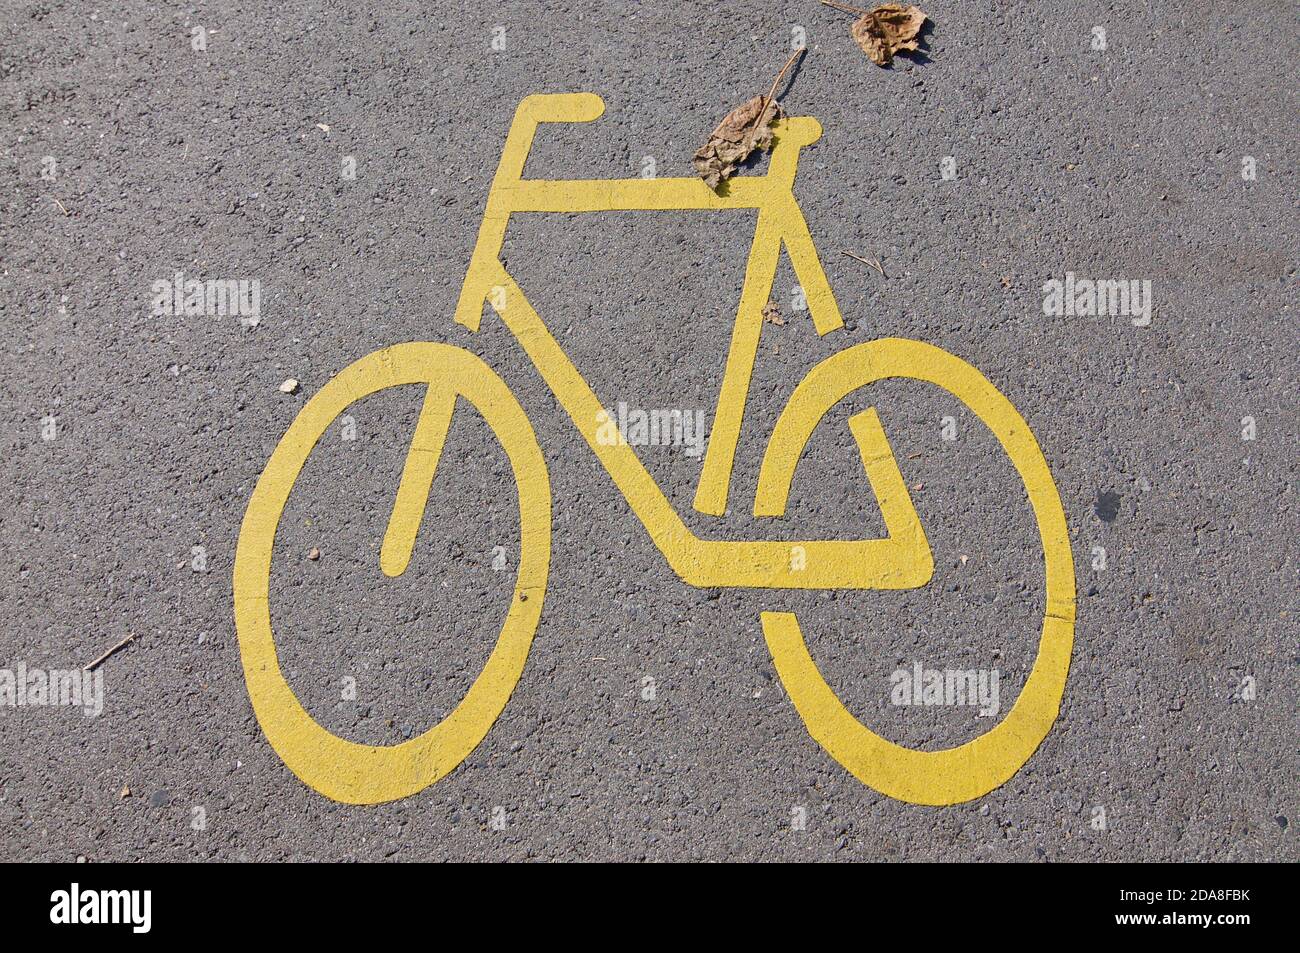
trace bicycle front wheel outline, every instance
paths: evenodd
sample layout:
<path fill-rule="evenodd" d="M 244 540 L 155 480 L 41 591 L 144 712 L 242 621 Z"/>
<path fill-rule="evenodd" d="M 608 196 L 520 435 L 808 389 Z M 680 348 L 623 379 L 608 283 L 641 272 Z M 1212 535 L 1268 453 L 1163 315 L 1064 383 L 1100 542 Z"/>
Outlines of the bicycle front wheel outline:
<path fill-rule="evenodd" d="M 273 749 L 303 783 L 333 800 L 355 804 L 375 804 L 414 795 L 451 772 L 477 747 L 500 715 L 521 676 L 541 614 L 550 561 L 551 533 L 551 492 L 546 464 L 528 417 L 503 380 L 481 359 L 464 349 L 440 343 L 411 342 L 373 352 L 345 368 L 304 405 L 273 452 L 250 499 L 241 528 L 234 567 L 234 609 L 243 670 L 254 712 Z M 392 747 L 351 742 L 325 730 L 302 706 L 280 670 L 270 618 L 269 583 L 275 534 L 293 487 L 311 451 L 329 426 L 355 401 L 387 388 L 410 384 L 444 388 L 470 401 L 489 425 L 510 460 L 518 491 L 520 526 L 520 565 L 507 618 L 487 663 L 462 700 L 447 717 L 417 737 Z"/>
<path fill-rule="evenodd" d="M 776 424 L 763 461 L 759 492 L 772 492 L 765 481 L 781 482 L 785 491 L 809 438 L 826 413 L 848 394 L 877 381 L 894 378 L 917 380 L 935 385 L 960 400 L 990 429 L 1018 472 L 1035 516 L 1044 552 L 1045 612 L 1037 653 L 1030 675 L 1007 716 L 985 733 L 958 747 L 933 751 L 906 748 L 881 737 L 857 720 L 836 696 L 811 657 L 794 612 L 762 612 L 762 626 L 777 672 L 812 738 L 862 783 L 896 800 L 938 807 L 973 800 L 1001 786 L 1023 767 L 1055 724 L 1066 684 L 1073 646 L 1076 594 L 1073 558 L 1062 503 L 1046 460 L 1030 429 L 1011 402 L 972 365 L 933 345 L 906 339 L 880 339 L 852 346 L 818 363 L 796 388 Z"/>

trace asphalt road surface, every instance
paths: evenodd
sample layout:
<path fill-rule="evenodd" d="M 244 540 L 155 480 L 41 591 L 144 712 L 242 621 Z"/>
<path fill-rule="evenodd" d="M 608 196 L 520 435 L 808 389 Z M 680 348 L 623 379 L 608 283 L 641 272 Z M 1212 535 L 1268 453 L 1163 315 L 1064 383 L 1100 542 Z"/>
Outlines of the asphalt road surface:
<path fill-rule="evenodd" d="M 1297 601 L 1296 30 L 1292 3 L 927 2 L 929 55 L 874 67 L 848 34 L 853 17 L 818 3 L 205 3 L 196 7 L 3 0 L 0 17 L 0 669 L 77 670 L 132 634 L 137 638 L 103 662 L 103 711 L 0 699 L 0 860 L 324 860 L 329 859 L 1296 860 Z M 503 715 L 459 768 L 416 795 L 373 807 L 335 803 L 298 780 L 268 743 L 249 704 L 234 619 L 232 572 L 243 513 L 267 459 L 305 402 L 355 359 L 403 341 L 447 341 L 482 355 L 526 409 L 546 458 L 553 498 L 551 577 L 530 657 Z M 809 50 L 780 93 L 787 114 L 817 116 L 825 134 L 801 156 L 796 192 L 847 325 L 817 336 L 783 255 L 761 340 L 726 517 L 690 509 L 702 461 L 684 443 L 637 450 L 691 529 L 712 537 L 868 538 L 884 530 L 846 423 L 850 412 L 876 406 L 934 553 L 934 580 L 920 590 L 823 593 L 689 587 L 672 571 L 514 339 L 490 311 L 476 336 L 451 320 L 514 107 L 532 92 L 598 92 L 608 109 L 594 125 L 544 127 L 525 170 L 531 178 L 691 176 L 690 156 L 731 106 L 762 93 L 801 37 Z M 410 386 L 362 399 L 319 442 L 292 493 L 275 542 L 269 601 L 283 673 L 308 713 L 328 731 L 363 745 L 398 745 L 438 723 L 458 704 L 490 654 L 511 596 L 520 539 L 511 470 L 481 417 L 457 411 L 409 571 L 389 580 L 377 558 L 422 395 Z M 1006 715 L 1033 665 L 1044 608 L 1043 552 L 1021 481 L 993 435 L 950 394 L 918 382 L 886 381 L 852 396 L 819 427 L 797 472 L 789 513 L 777 531 L 748 515 L 766 437 L 796 383 L 828 354 L 883 336 L 926 340 L 977 366 L 1020 410 L 1045 454 L 1065 509 L 1079 595 L 1072 665 L 1057 723 L 1015 777 L 982 798 L 941 808 L 902 803 L 859 782 L 812 740 L 777 676 L 758 618 L 764 610 L 797 611 L 817 665 L 854 717 L 897 744 L 934 751 L 973 740 Z M 713 414 L 755 221 L 747 211 L 524 214 L 512 221 L 501 257 L 604 405 Z M 891 673 L 916 667 L 999 673 L 1000 707 L 894 704 Z M 1151 314 L 1044 314 L 1045 284 L 1067 276 L 1149 283 Z M 157 287 L 183 279 L 257 281 L 257 316 L 157 313 Z"/>

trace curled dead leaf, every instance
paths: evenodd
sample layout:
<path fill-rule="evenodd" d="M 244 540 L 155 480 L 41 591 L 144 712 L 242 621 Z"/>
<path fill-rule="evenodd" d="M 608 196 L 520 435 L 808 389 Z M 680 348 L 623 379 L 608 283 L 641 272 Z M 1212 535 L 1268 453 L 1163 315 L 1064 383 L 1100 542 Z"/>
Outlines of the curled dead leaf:
<path fill-rule="evenodd" d="M 770 150 L 772 142 L 772 126 L 782 114 L 779 104 L 763 96 L 756 96 L 730 111 L 713 131 L 705 145 L 696 152 L 692 161 L 697 172 L 712 189 L 717 189 L 721 181 L 730 177 L 755 149 Z"/>
<path fill-rule="evenodd" d="M 852 24 L 851 32 L 854 39 L 874 63 L 882 67 L 890 64 L 895 53 L 902 51 L 914 51 L 919 49 L 918 35 L 928 17 L 914 5 L 883 4 L 866 13 Z"/>
<path fill-rule="evenodd" d="M 852 24 L 851 31 L 853 38 L 874 63 L 883 67 L 889 65 L 895 53 L 902 51 L 915 51 L 919 49 L 918 36 L 928 17 L 916 6 L 889 3 L 867 10 L 835 0 L 820 0 L 824 4 L 846 12 L 859 14 L 860 18 Z"/>
<path fill-rule="evenodd" d="M 730 111 L 712 132 L 707 142 L 694 155 L 692 161 L 697 172 L 709 187 L 716 190 L 721 182 L 731 176 L 756 148 L 765 151 L 770 149 L 773 141 L 772 126 L 784 114 L 775 98 L 781 81 L 789 69 L 806 51 L 801 47 L 793 53 L 779 72 L 766 96 L 756 96 Z"/>

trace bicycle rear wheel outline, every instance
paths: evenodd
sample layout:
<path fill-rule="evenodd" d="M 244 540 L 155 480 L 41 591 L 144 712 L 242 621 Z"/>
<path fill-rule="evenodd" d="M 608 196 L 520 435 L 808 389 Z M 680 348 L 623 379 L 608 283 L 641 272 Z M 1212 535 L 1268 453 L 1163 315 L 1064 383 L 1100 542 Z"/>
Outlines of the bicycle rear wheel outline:
<path fill-rule="evenodd" d="M 319 793 L 343 803 L 374 804 L 414 795 L 449 774 L 478 746 L 501 714 L 521 676 L 541 614 L 549 567 L 551 540 L 551 494 L 547 467 L 530 421 L 504 381 L 481 359 L 464 349 L 440 343 L 411 342 L 373 352 L 345 368 L 305 404 L 273 451 L 250 499 L 240 531 L 233 576 L 236 625 L 247 688 L 258 721 L 273 749 L 296 776 Z M 510 607 L 490 657 L 466 695 L 447 717 L 415 738 L 392 747 L 354 743 L 328 732 L 304 709 L 280 670 L 270 618 L 269 581 L 275 534 L 290 493 L 310 453 L 330 425 L 355 401 L 390 387 L 420 383 L 465 397 L 484 418 L 509 457 L 518 492 L 520 527 L 519 569 Z"/>
<path fill-rule="evenodd" d="M 795 469 L 809 439 L 825 414 L 849 394 L 876 381 L 897 378 L 929 382 L 957 398 L 989 428 L 1019 474 L 1035 516 L 1044 552 L 1045 617 L 1033 667 L 1011 710 L 994 727 L 961 746 L 934 751 L 913 750 L 886 740 L 858 721 L 841 702 L 813 662 L 794 612 L 761 612 L 764 635 L 780 679 L 813 739 L 860 782 L 896 800 L 939 807 L 977 799 L 1005 783 L 1026 764 L 1057 720 L 1072 656 L 1076 594 L 1073 558 L 1062 503 L 1047 463 L 1030 428 L 1009 400 L 972 365 L 938 347 L 920 341 L 886 338 L 858 344 L 828 357 L 810 371 L 791 396 L 774 429 L 762 465 L 757 496 L 782 512 Z"/>

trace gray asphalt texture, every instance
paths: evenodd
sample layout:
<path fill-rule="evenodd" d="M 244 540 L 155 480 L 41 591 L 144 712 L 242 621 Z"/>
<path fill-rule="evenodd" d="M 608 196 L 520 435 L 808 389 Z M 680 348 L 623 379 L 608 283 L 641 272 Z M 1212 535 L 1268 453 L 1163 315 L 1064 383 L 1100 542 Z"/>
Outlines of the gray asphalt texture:
<path fill-rule="evenodd" d="M 96 719 L 66 708 L 0 708 L 0 860 L 648 859 L 833 860 L 1296 860 L 1297 440 L 1295 5 L 1284 3 L 929 2 L 929 56 L 877 69 L 851 41 L 848 16 L 817 3 L 207 3 L 196 6 L 0 2 L 0 605 L 0 667 L 77 668 L 132 632 L 139 638 L 105 663 L 106 710 Z M 883 530 L 846 424 L 850 411 L 877 406 L 935 551 L 936 575 L 921 591 L 836 594 L 692 590 L 674 576 L 499 319 L 474 336 L 450 321 L 512 110 L 530 92 L 595 91 L 608 105 L 598 124 L 542 129 L 528 176 L 631 177 L 653 156 L 660 176 L 691 175 L 689 157 L 728 108 L 768 88 L 798 25 L 810 49 L 782 96 L 787 113 L 819 117 L 826 134 L 801 160 L 796 192 L 849 326 L 820 340 L 790 303 L 795 277 L 784 257 L 773 294 L 786 323 L 765 325 L 727 517 L 718 522 L 689 510 L 700 463 L 677 448 L 642 448 L 641 457 L 699 533 L 862 537 Z M 458 770 L 418 795 L 374 808 L 339 805 L 303 786 L 269 747 L 248 704 L 233 621 L 231 570 L 243 510 L 266 459 L 306 399 L 349 363 L 378 348 L 409 340 L 451 341 L 485 357 L 527 408 L 550 467 L 555 543 L 544 613 L 524 675 L 499 722 Z M 328 729 L 359 742 L 394 744 L 438 722 L 466 691 L 493 645 L 514 575 L 492 570 L 494 546 L 517 555 L 514 493 L 503 453 L 475 414 L 458 414 L 410 571 L 395 581 L 379 573 L 377 553 L 420 395 L 400 388 L 355 404 L 356 440 L 328 431 L 294 490 L 277 539 L 271 601 L 282 665 L 305 707 Z M 1058 723 L 1022 771 L 984 799 L 941 809 L 902 804 L 861 785 L 812 741 L 777 679 L 759 627 L 760 610 L 798 610 L 818 665 L 856 716 L 895 742 L 928 749 L 962 743 L 990 726 L 971 709 L 891 706 L 889 673 L 902 666 L 999 668 L 1005 714 L 1033 662 L 1043 609 L 1041 548 L 1021 485 L 993 437 L 949 396 L 920 384 L 884 383 L 857 394 L 823 422 L 798 470 L 789 517 L 776 531 L 747 516 L 765 435 L 806 369 L 845 346 L 885 335 L 928 340 L 979 366 L 1029 421 L 1051 466 L 1069 522 L 1080 595 L 1073 664 Z M 521 215 L 502 257 L 605 403 L 713 410 L 754 220 L 744 213 Z M 152 282 L 175 274 L 261 281 L 261 321 L 151 315 Z M 1041 286 L 1065 273 L 1152 281 L 1154 318 L 1044 316 Z M 206 53 L 190 49 L 193 27 L 210 30 Z M 942 417 L 956 418 L 958 440 L 941 439 Z M 840 250 L 881 261 L 887 279 Z"/>

